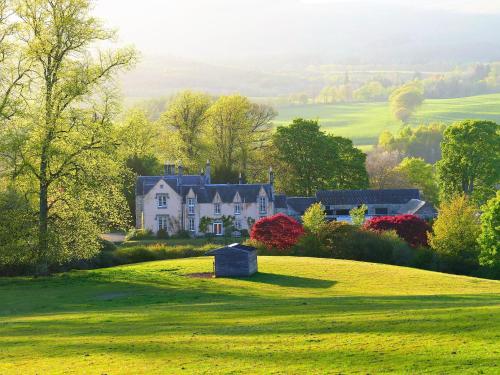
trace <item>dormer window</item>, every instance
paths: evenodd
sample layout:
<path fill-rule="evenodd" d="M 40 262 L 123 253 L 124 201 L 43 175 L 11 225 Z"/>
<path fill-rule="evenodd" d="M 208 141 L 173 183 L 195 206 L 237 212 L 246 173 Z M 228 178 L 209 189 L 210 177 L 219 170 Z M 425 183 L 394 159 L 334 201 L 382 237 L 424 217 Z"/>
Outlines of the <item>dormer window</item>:
<path fill-rule="evenodd" d="M 220 203 L 214 203 L 214 212 L 216 215 L 220 215 L 221 213 L 221 207 Z"/>
<path fill-rule="evenodd" d="M 259 213 L 262 214 L 266 214 L 267 212 L 267 201 L 266 197 L 262 196 L 260 197 L 259 198 Z"/>
<path fill-rule="evenodd" d="M 241 213 L 241 204 L 239 203 L 235 203 L 234 210 L 234 214 L 236 215 L 240 215 Z"/>
<path fill-rule="evenodd" d="M 194 198 L 188 198 L 188 213 L 191 214 L 195 214 L 195 205 L 196 203 Z"/>
<path fill-rule="evenodd" d="M 168 195 L 166 194 L 160 194 L 157 196 L 158 204 L 158 208 L 167 208 L 168 206 Z"/>

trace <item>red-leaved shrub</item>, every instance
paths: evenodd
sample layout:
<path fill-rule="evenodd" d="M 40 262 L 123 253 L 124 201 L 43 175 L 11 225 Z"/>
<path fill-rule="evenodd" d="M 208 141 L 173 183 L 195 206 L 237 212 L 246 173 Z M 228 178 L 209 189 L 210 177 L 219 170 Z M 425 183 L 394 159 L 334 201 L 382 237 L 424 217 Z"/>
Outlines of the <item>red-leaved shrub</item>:
<path fill-rule="evenodd" d="M 259 220 L 253 225 L 250 235 L 251 239 L 261 243 L 270 249 L 275 248 L 280 250 L 284 250 L 289 248 L 296 244 L 304 232 L 302 225 L 292 218 L 281 213 L 270 217 L 266 217 Z"/>
<path fill-rule="evenodd" d="M 364 224 L 364 229 L 380 232 L 393 230 L 397 233 L 399 237 L 406 241 L 411 247 L 428 246 L 427 233 L 431 231 L 431 228 L 427 222 L 420 218 L 414 215 L 400 215 L 398 216 L 388 216 L 376 217 L 369 220 Z"/>

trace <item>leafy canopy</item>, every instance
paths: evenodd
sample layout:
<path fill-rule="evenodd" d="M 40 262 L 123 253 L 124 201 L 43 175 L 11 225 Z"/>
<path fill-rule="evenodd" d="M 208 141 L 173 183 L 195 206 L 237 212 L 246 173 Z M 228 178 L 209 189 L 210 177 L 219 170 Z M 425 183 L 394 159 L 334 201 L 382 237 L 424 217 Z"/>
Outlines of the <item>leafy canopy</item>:
<path fill-rule="evenodd" d="M 480 261 L 481 265 L 492 267 L 500 268 L 500 193 L 498 190 L 496 196 L 489 200 L 482 208 L 483 213 L 481 217 L 481 233 L 478 239 L 478 242 L 480 246 Z"/>
<path fill-rule="evenodd" d="M 347 189 L 366 188 L 368 184 L 368 179 L 365 167 L 365 154 L 353 147 L 352 142 L 344 138 L 329 135 L 320 130 L 318 122 L 314 120 L 295 119 L 290 126 L 279 126 L 273 136 L 272 142 L 273 146 L 273 159 L 276 163 L 276 177 L 278 190 L 290 195 L 296 195 L 309 196 L 322 189 Z"/>
<path fill-rule="evenodd" d="M 472 204 L 471 200 L 464 195 L 459 195 L 448 201 L 441 203 L 439 210 L 439 214 L 433 226 L 433 230 L 429 237 L 431 248 L 449 262 L 449 266 L 452 271 L 465 271 L 472 266 L 477 266 L 479 251 L 477 241 L 480 231 L 478 216 L 476 207 Z"/>
<path fill-rule="evenodd" d="M 319 234 L 326 223 L 326 215 L 324 206 L 320 203 L 315 203 L 307 209 L 302 217 L 302 222 L 306 230 L 310 233 L 317 235 Z"/>
<path fill-rule="evenodd" d="M 458 194 L 465 194 L 471 197 L 476 202 L 483 203 L 495 194 L 495 186 L 500 180 L 500 125 L 490 121 L 468 120 L 458 122 L 447 128 L 444 134 L 444 139 L 442 143 L 442 160 L 437 163 L 438 180 L 442 200 L 448 200 Z"/>

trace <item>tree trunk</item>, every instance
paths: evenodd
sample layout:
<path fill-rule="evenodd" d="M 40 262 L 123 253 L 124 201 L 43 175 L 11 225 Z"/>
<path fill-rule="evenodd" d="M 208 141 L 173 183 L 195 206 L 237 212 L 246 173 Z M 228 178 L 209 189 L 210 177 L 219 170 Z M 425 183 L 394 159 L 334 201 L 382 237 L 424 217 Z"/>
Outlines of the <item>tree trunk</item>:
<path fill-rule="evenodd" d="M 43 146 L 40 165 L 39 194 L 39 224 L 38 247 L 38 257 L 36 267 L 36 275 L 41 276 L 48 274 L 48 250 L 49 246 L 48 241 L 48 195 L 47 172 L 47 151 L 45 146 Z"/>

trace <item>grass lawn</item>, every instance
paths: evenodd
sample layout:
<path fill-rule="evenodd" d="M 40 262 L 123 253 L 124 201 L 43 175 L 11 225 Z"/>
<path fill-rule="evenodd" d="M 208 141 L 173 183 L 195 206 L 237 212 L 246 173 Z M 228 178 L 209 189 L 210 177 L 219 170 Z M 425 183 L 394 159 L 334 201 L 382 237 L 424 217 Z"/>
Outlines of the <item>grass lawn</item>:
<path fill-rule="evenodd" d="M 394 266 L 337 260 L 285 257 L 259 257 L 260 274 L 248 279 L 214 279 L 188 278 L 186 274 L 209 272 L 212 268 L 212 258 L 196 258 L 156 262 L 98 270 L 74 272 L 36 280 L 24 278 L 0 279 L 0 374 L 205 374 L 225 373 L 306 374 L 344 373 L 377 374 L 385 373 L 500 374 L 500 282 L 442 274 Z"/>
<path fill-rule="evenodd" d="M 279 115 L 275 123 L 279 125 L 288 124 L 295 118 L 300 117 L 308 119 L 318 119 L 323 127 L 334 134 L 352 139 L 355 144 L 366 150 L 369 145 L 376 144 L 378 137 L 383 130 L 397 131 L 402 124 L 393 118 L 388 103 L 353 103 L 351 104 L 282 106 L 277 108 Z M 500 122 L 500 94 L 486 95 L 453 99 L 446 99 L 426 100 L 422 106 L 411 120 L 412 124 L 428 123 L 438 121 L 446 123 L 467 119 L 485 119 Z"/>

